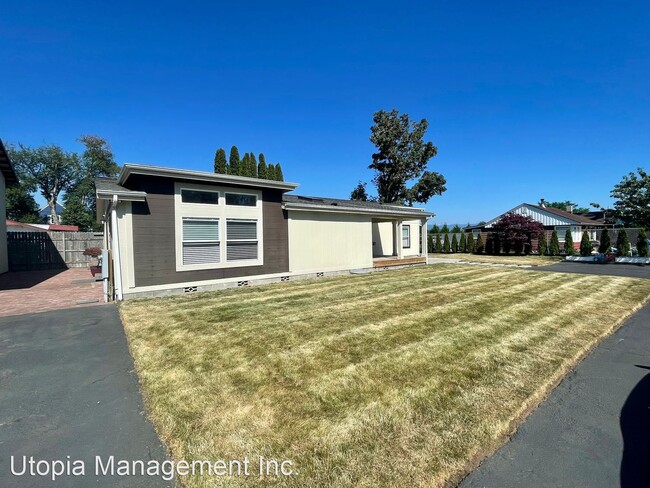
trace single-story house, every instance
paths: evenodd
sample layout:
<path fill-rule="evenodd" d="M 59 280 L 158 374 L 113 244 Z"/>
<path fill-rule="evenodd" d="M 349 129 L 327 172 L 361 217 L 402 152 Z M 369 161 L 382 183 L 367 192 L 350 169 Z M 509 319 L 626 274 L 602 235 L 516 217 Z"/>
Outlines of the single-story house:
<path fill-rule="evenodd" d="M 0 273 L 8 272 L 8 258 L 7 239 L 6 216 L 6 195 L 5 191 L 7 186 L 18 182 L 17 177 L 5 148 L 0 139 Z"/>
<path fill-rule="evenodd" d="M 125 164 L 117 178 L 99 178 L 96 183 L 98 217 L 104 224 L 105 246 L 112 258 L 112 295 L 119 300 L 130 297 L 172 294 L 294 279 L 426 263 L 427 259 L 426 224 L 431 215 L 425 209 L 367 202 L 300 196 L 288 193 L 297 188 L 298 184 L 253 178 L 133 164 Z"/>
<path fill-rule="evenodd" d="M 606 228 L 611 228 L 614 224 L 607 223 L 603 211 L 597 211 L 575 214 L 570 207 L 568 211 L 546 206 L 543 200 L 538 205 L 523 203 L 504 213 L 482 224 L 464 227 L 465 232 L 472 232 L 475 239 L 481 233 L 484 241 L 492 226 L 508 213 L 512 213 L 529 216 L 543 225 L 546 231 L 548 240 L 553 230 L 557 231 L 559 242 L 564 243 L 566 231 L 570 229 L 575 248 L 579 248 L 583 232 L 588 231 L 591 241 L 597 241 L 597 231 Z M 533 243 L 534 250 L 537 243 Z"/>

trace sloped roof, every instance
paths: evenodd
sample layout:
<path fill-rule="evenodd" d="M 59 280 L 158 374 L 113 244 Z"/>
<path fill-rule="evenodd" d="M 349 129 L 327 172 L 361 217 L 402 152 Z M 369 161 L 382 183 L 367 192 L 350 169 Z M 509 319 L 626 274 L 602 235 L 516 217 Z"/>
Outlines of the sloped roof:
<path fill-rule="evenodd" d="M 575 221 L 577 223 L 591 224 L 598 223 L 605 223 L 605 219 L 603 217 L 599 217 L 599 212 L 592 212 L 585 214 L 577 214 L 563 210 L 552 207 L 535 205 L 526 203 L 525 205 L 539 209 L 539 210 L 554 214 L 561 217 Z"/>
<path fill-rule="evenodd" d="M 0 171 L 4 177 L 6 184 L 10 184 L 17 183 L 18 179 L 8 155 L 4 146 L 0 138 Z"/>

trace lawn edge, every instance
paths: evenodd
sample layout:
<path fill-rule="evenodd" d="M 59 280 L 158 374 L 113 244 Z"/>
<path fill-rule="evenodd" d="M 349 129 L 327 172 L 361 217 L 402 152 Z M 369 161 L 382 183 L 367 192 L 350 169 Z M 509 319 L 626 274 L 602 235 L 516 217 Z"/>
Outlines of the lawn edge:
<path fill-rule="evenodd" d="M 644 299 L 627 313 L 613 323 L 611 327 L 593 341 L 580 350 L 576 355 L 564 362 L 555 375 L 554 375 L 525 401 L 519 413 L 509 422 L 506 430 L 496 438 L 492 445 L 479 452 L 467 462 L 466 466 L 451 474 L 447 480 L 443 481 L 442 486 L 446 488 L 456 487 L 485 461 L 492 456 L 502 447 L 508 443 L 517 432 L 519 428 L 533 412 L 537 409 L 577 366 L 599 346 L 606 339 L 623 327 L 630 317 L 650 303 L 650 293 Z"/>

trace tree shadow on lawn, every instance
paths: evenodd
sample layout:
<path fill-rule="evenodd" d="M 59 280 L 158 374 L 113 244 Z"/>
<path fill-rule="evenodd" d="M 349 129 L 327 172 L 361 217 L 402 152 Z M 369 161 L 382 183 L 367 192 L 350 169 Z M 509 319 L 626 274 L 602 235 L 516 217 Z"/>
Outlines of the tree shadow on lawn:
<path fill-rule="evenodd" d="M 620 480 L 622 488 L 635 487 L 646 487 L 650 485 L 650 374 L 649 372 L 636 385 L 628 397 L 621 411 L 620 423 L 624 444 L 620 473 Z M 650 366 L 635 365 L 636 367 L 650 370 Z"/>

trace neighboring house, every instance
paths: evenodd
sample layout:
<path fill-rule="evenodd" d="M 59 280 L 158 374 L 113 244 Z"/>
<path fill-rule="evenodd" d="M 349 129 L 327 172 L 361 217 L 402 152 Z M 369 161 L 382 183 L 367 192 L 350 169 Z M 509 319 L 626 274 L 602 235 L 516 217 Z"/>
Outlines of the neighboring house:
<path fill-rule="evenodd" d="M 553 230 L 557 231 L 559 242 L 564 243 L 566 231 L 570 229 L 575 248 L 578 248 L 584 231 L 588 231 L 591 240 L 596 241 L 598 231 L 604 228 L 610 228 L 614 225 L 606 223 L 603 211 L 597 211 L 580 214 L 545 206 L 543 199 L 540 205 L 523 203 L 481 225 L 468 226 L 463 229 L 467 232 L 472 232 L 476 239 L 481 232 L 485 241 L 485 234 L 489 232 L 492 226 L 506 214 L 513 213 L 528 216 L 543 224 L 549 238 Z M 536 248 L 535 242 L 532 249 Z"/>
<path fill-rule="evenodd" d="M 294 279 L 303 276 L 316 276 L 391 266 L 426 263 L 426 223 L 431 214 L 422 209 L 366 202 L 288 195 L 298 184 L 227 175 L 126 164 L 116 179 L 100 178 L 96 181 L 98 218 L 104 222 L 105 248 L 110 249 L 113 260 L 112 287 L 116 298 L 176 293 Z"/>
<path fill-rule="evenodd" d="M 7 233 L 6 222 L 6 195 L 5 190 L 7 186 L 18 182 L 17 178 L 8 155 L 1 139 L 0 141 L 0 274 L 8 271 Z"/>
<path fill-rule="evenodd" d="M 46 205 L 40 209 L 38 214 L 40 220 L 46 224 L 53 224 L 53 220 L 50 207 Z M 65 207 L 57 202 L 55 206 L 56 212 L 60 220 L 62 214 Z"/>
<path fill-rule="evenodd" d="M 28 224 L 14 221 L 10 220 L 6 220 L 6 229 L 8 233 L 11 232 L 47 232 L 47 229 L 41 227 L 33 224 Z"/>

